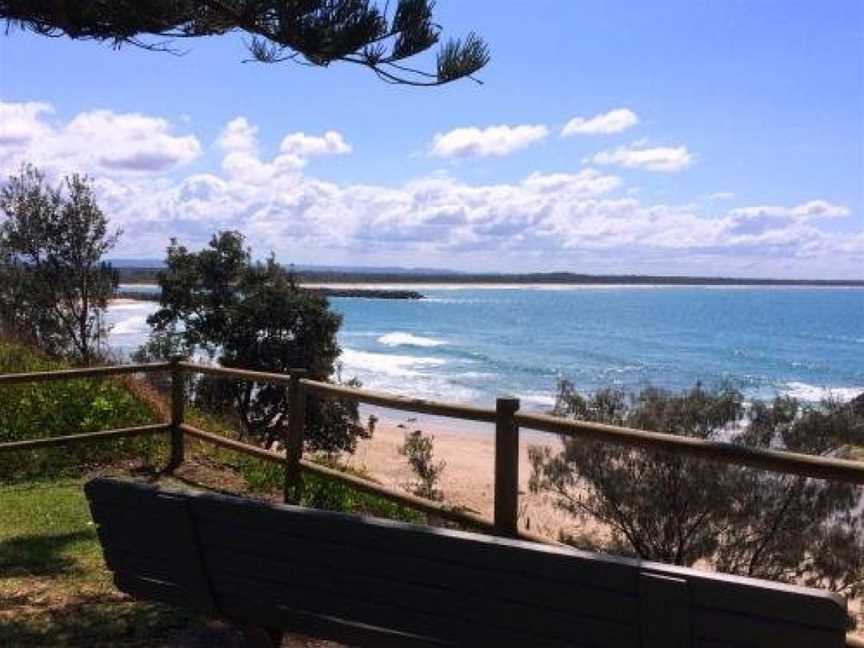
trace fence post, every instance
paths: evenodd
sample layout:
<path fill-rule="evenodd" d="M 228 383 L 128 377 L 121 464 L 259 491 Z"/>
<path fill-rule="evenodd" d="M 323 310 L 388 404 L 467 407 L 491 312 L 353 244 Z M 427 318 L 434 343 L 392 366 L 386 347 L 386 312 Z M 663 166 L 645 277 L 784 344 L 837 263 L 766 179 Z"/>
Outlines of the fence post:
<path fill-rule="evenodd" d="M 168 470 L 173 471 L 183 463 L 185 457 L 184 438 L 181 426 L 184 420 L 185 398 L 184 373 L 182 367 L 180 367 L 181 357 L 176 356 L 171 358 L 171 423 L 171 455 Z"/>
<path fill-rule="evenodd" d="M 519 463 L 519 430 L 514 420 L 514 415 L 521 405 L 518 398 L 498 398 L 496 402 L 495 472 L 494 495 L 494 522 L 498 534 L 508 536 L 516 536 L 518 532 L 517 521 L 518 515 Z"/>
<path fill-rule="evenodd" d="M 306 369 L 292 369 L 290 373 L 291 379 L 289 389 L 289 424 L 285 440 L 286 464 L 284 490 L 284 502 L 289 503 L 299 503 L 302 493 L 303 486 L 300 465 L 304 441 L 306 394 L 300 381 L 306 376 Z"/>

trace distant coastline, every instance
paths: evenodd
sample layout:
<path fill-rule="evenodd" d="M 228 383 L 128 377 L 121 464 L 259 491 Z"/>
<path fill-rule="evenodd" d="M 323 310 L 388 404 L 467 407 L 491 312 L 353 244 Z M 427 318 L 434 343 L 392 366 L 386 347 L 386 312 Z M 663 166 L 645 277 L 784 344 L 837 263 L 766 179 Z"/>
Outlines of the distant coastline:
<path fill-rule="evenodd" d="M 864 288 L 864 279 L 838 279 L 834 280 L 750 278 L 687 276 L 639 275 L 598 275 L 563 272 L 502 274 L 498 273 L 489 273 L 362 271 L 342 271 L 330 270 L 322 271 L 298 270 L 295 275 L 301 283 L 320 288 L 339 286 L 338 290 L 354 290 L 357 285 L 409 285 L 538 286 L 718 286 L 841 287 Z M 130 267 L 117 267 L 122 284 L 151 284 L 156 282 L 160 267 Z M 403 296 L 394 298 L 413 299 L 418 297 Z M 360 296 L 356 295 L 331 295 L 336 296 Z"/>
<path fill-rule="evenodd" d="M 422 294 L 414 290 L 379 288 L 369 288 L 348 286 L 344 287 L 330 287 L 304 286 L 307 290 L 326 297 L 376 299 L 409 300 L 416 300 L 425 298 Z M 132 290 L 127 288 L 115 291 L 115 299 L 158 302 L 160 298 L 159 292 L 155 291 Z M 143 287 L 149 287 L 154 284 L 137 284 Z"/>

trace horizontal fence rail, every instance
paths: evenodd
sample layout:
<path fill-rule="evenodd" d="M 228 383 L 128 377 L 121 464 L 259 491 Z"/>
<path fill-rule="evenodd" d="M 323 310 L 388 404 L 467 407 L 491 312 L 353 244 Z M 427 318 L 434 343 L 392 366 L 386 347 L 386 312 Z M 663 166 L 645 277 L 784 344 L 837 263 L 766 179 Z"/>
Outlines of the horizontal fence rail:
<path fill-rule="evenodd" d="M 198 373 L 240 380 L 289 385 L 291 381 L 290 375 L 278 373 L 261 372 L 248 370 L 224 367 L 187 362 L 179 362 L 178 365 L 180 369 L 194 373 Z"/>
<path fill-rule="evenodd" d="M 0 375 L 0 386 L 59 380 L 69 380 L 166 371 L 171 373 L 171 420 L 165 423 L 0 444 L 0 451 L 38 449 L 75 443 L 169 432 L 172 444 L 171 470 L 184 461 L 183 438 L 186 436 L 286 467 L 286 501 L 290 501 L 300 472 L 339 482 L 358 490 L 450 522 L 492 533 L 538 542 L 558 544 L 553 540 L 519 529 L 517 522 L 519 429 L 524 428 L 566 437 L 652 451 L 661 451 L 687 457 L 785 474 L 864 485 L 864 463 L 832 457 L 816 456 L 771 449 L 761 449 L 670 434 L 519 412 L 519 399 L 499 399 L 495 409 L 413 398 L 306 379 L 303 370 L 295 370 L 287 374 L 262 372 L 200 364 L 176 359 L 170 362 Z M 279 453 L 199 429 L 184 422 L 184 375 L 188 373 L 199 373 L 231 379 L 284 385 L 290 392 L 292 406 L 302 411 L 307 395 L 345 399 L 391 409 L 495 424 L 495 520 L 474 513 L 393 489 L 302 458 L 303 424 L 293 423 L 283 442 L 287 452 Z M 849 635 L 846 648 L 864 648 L 864 640 Z"/>
<path fill-rule="evenodd" d="M 170 425 L 162 423 L 145 425 L 87 433 L 10 442 L 0 444 L 0 452 L 7 451 L 33 450 L 92 441 L 98 441 L 133 437 L 152 434 L 167 433 L 170 429 Z"/>
<path fill-rule="evenodd" d="M 101 378 L 119 375 L 165 371 L 171 368 L 171 363 L 148 363 L 144 364 L 134 364 L 103 367 L 24 373 L 0 375 L 0 386 L 15 384 L 32 383 L 65 380 Z"/>
<path fill-rule="evenodd" d="M 573 438 L 578 438 L 647 450 L 661 451 L 728 464 L 755 468 L 777 473 L 860 484 L 864 484 L 864 462 L 766 449 L 751 448 L 729 443 L 715 442 L 677 435 L 647 431 L 596 423 L 568 420 L 546 415 L 516 413 L 514 419 L 519 426 Z"/>

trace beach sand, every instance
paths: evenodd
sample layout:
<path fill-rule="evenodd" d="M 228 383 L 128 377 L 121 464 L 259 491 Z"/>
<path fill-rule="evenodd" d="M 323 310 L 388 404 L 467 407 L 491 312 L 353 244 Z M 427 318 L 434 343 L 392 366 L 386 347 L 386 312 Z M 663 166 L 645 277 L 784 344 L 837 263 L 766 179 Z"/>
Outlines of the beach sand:
<path fill-rule="evenodd" d="M 463 429 L 434 417 L 378 418 L 373 439 L 361 441 L 354 455 L 345 457 L 348 465 L 363 470 L 386 486 L 405 491 L 414 477 L 406 458 L 399 454 L 399 448 L 404 442 L 406 433 L 418 429 L 434 437 L 434 460 L 447 462 L 439 483 L 446 504 L 466 507 L 488 518 L 493 518 L 494 462 L 494 429 L 492 425 L 468 424 Z M 567 514 L 556 509 L 548 496 L 531 494 L 528 487 L 531 470 L 528 458 L 528 446 L 533 445 L 545 445 L 557 450 L 562 446 L 555 436 L 522 431 L 520 440 L 519 483 L 520 528 L 557 539 L 561 530 L 585 533 L 588 529 L 583 528 Z"/>

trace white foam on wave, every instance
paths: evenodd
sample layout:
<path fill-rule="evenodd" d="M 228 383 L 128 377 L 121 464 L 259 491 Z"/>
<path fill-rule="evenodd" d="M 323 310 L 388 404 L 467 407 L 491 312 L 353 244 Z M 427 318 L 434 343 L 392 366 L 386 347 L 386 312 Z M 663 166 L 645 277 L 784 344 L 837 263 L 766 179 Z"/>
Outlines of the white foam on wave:
<path fill-rule="evenodd" d="M 548 410 L 555 406 L 556 402 L 556 395 L 551 392 L 529 391 L 521 395 L 520 399 L 523 404 L 528 406 L 529 409 L 539 409 Z"/>
<path fill-rule="evenodd" d="M 371 352 L 345 348 L 340 358 L 343 364 L 343 377 L 358 377 L 367 389 L 421 398 L 471 403 L 477 400 L 479 393 L 471 387 L 454 382 L 451 378 L 458 377 L 437 370 L 448 363 L 444 359 L 433 357 Z"/>
<path fill-rule="evenodd" d="M 378 338 L 378 342 L 387 346 L 393 347 L 398 346 L 413 346 L 426 348 L 440 346 L 445 344 L 444 340 L 414 335 L 409 333 L 396 331 L 386 334 Z"/>
<path fill-rule="evenodd" d="M 818 402 L 828 399 L 835 400 L 846 403 L 864 392 L 864 386 L 858 387 L 822 387 L 796 381 L 792 381 L 787 383 L 779 390 L 782 395 L 792 397 L 802 401 L 811 402 Z"/>
<path fill-rule="evenodd" d="M 110 330 L 110 335 L 117 336 L 126 336 L 147 334 L 149 330 L 146 315 L 136 315 L 119 321 L 114 324 Z"/>
<path fill-rule="evenodd" d="M 108 312 L 133 311 L 150 311 L 158 309 L 158 304 L 154 302 L 150 302 L 135 300 L 127 300 L 110 300 L 108 307 Z"/>
<path fill-rule="evenodd" d="M 344 349 L 340 358 L 344 366 L 347 375 L 354 371 L 378 373 L 393 376 L 411 376 L 418 375 L 420 369 L 435 367 L 445 364 L 445 360 L 439 358 L 368 352 L 347 348 Z"/>

